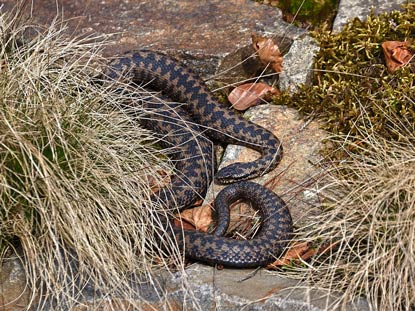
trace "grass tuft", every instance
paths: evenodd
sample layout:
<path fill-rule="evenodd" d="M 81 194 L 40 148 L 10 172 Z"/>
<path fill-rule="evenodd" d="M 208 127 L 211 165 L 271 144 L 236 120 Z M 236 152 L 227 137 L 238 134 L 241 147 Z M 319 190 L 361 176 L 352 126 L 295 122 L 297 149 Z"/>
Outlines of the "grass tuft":
<path fill-rule="evenodd" d="M 2 262 L 10 254 L 9 250 L 19 244 L 22 249 L 32 305 L 42 310 L 48 302 L 69 309 L 85 298 L 82 290 L 91 284 L 95 291 L 126 298 L 136 296 L 136 288 L 128 279 L 132 272 L 151 277 L 150 269 L 156 266 L 181 265 L 180 251 L 168 237 L 163 237 L 171 252 L 169 257 L 159 257 L 169 251 L 160 248 L 154 237 L 160 222 L 160 208 L 150 204 L 151 186 L 158 187 L 163 183 L 159 172 L 170 172 L 171 166 L 162 161 L 163 151 L 154 147 L 152 136 L 138 125 L 131 115 L 117 108 L 117 104 L 126 99 L 112 88 L 94 83 L 98 67 L 104 62 L 99 56 L 101 44 L 95 43 L 99 38 L 69 38 L 64 35 L 65 27 L 57 21 L 47 29 L 20 23 L 23 19 L 20 14 L 12 15 L 1 14 L 0 19 L 0 232 L 0 253 Z M 134 95 L 151 99 L 151 94 L 137 88 Z M 134 113 L 141 113 L 138 106 Z"/>
<path fill-rule="evenodd" d="M 363 297 L 368 299 L 372 310 L 412 310 L 415 306 L 415 262 L 414 258 L 415 242 L 415 126 L 415 89 L 413 85 L 415 69 L 413 60 L 392 74 L 388 74 L 381 45 L 385 41 L 408 41 L 412 52 L 415 30 L 415 3 L 409 2 L 404 4 L 401 11 L 395 11 L 377 16 L 371 14 L 364 22 L 357 19 L 349 21 L 341 32 L 334 33 L 326 29 L 315 30 L 314 35 L 320 43 L 320 51 L 316 57 L 313 85 L 302 87 L 297 94 L 284 94 L 275 101 L 290 105 L 309 117 L 319 117 L 324 123 L 324 128 L 333 135 L 328 139 L 323 152 L 328 158 L 328 174 L 322 179 L 320 192 L 324 199 L 323 212 L 318 211 L 314 220 L 307 226 L 299 229 L 298 240 L 309 241 L 315 248 L 328 250 L 302 266 L 293 268 L 304 277 L 304 272 L 312 283 L 340 294 L 339 304 L 345 309 L 348 301 Z"/>
<path fill-rule="evenodd" d="M 309 270 L 309 277 L 312 282 L 333 291 L 342 291 L 340 303 L 344 303 L 362 296 L 367 297 L 373 310 L 411 310 L 415 304 L 415 262 L 414 258 L 415 244 L 415 129 L 412 123 L 393 114 L 387 114 L 384 110 L 384 116 L 395 125 L 395 130 L 399 129 L 402 136 L 401 141 L 393 141 L 383 138 L 373 131 L 369 116 L 363 114 L 358 122 L 367 124 L 366 128 L 360 129 L 358 137 L 336 136 L 331 141 L 349 157 L 336 163 L 326 177 L 322 193 L 326 199 L 325 211 L 308 227 L 302 229 L 302 234 L 316 245 L 320 243 L 333 246 L 328 254 L 322 254 L 314 259 Z"/>

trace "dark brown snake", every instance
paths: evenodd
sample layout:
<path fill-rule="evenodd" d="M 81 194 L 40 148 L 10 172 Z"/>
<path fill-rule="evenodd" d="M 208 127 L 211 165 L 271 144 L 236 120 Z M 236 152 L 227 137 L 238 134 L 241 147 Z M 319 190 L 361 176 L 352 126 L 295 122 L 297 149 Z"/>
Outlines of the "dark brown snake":
<path fill-rule="evenodd" d="M 261 152 L 260 159 L 247 163 L 235 163 L 220 170 L 215 177 L 215 182 L 223 184 L 233 183 L 221 191 L 217 196 L 214 205 L 220 219 L 218 227 L 213 234 L 175 228 L 174 233 L 178 244 L 184 247 L 185 256 L 190 258 L 215 264 L 237 267 L 253 267 L 266 265 L 282 254 L 292 235 L 292 220 L 288 209 L 282 199 L 266 188 L 256 183 L 244 181 L 265 174 L 276 167 L 282 157 L 282 148 L 278 139 L 271 133 L 263 128 L 248 121 L 228 107 L 219 103 L 199 77 L 175 60 L 158 52 L 148 51 L 134 51 L 117 58 L 109 64 L 106 76 L 110 79 L 144 86 L 159 91 L 174 101 L 182 104 L 144 103 L 147 115 L 141 117 L 140 123 L 145 127 L 159 134 L 162 138 L 163 145 L 174 150 L 171 156 L 175 163 L 177 174 L 172 177 L 169 190 L 161 189 L 153 198 L 170 207 L 178 206 L 182 209 L 188 208 L 206 194 L 207 188 L 213 178 L 214 165 L 212 145 L 212 141 L 222 143 L 243 145 Z M 229 204 L 241 199 L 251 202 L 253 207 L 260 212 L 262 223 L 260 230 L 252 240 L 237 240 L 222 236 L 226 230 L 229 223 Z M 166 231 L 171 230 L 172 224 L 170 219 L 165 221 Z"/>

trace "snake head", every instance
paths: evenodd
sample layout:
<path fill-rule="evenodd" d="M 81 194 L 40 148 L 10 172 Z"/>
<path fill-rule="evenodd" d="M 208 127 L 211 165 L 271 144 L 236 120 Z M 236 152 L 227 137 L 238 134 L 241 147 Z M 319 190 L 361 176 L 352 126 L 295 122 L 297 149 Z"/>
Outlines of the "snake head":
<path fill-rule="evenodd" d="M 245 163 L 237 162 L 239 163 L 234 163 L 223 168 L 219 170 L 215 177 L 215 182 L 219 184 L 228 184 L 233 183 L 239 181 L 251 179 L 261 175 L 261 171 L 260 173 L 251 163 Z"/>

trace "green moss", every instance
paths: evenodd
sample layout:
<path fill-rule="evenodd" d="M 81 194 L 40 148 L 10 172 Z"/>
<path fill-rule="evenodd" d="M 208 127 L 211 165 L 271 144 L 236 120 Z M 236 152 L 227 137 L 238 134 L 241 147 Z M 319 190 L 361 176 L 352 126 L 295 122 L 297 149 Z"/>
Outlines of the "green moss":
<path fill-rule="evenodd" d="M 278 7 L 283 11 L 284 19 L 289 22 L 294 24 L 299 27 L 304 27 L 308 28 L 314 26 L 318 26 L 324 23 L 329 23 L 330 25 L 335 16 L 339 0 L 291 0 L 281 1 L 259 0 L 254 1 Z"/>
<path fill-rule="evenodd" d="M 309 22 L 314 25 L 319 25 L 323 21 L 327 21 L 332 19 L 335 15 L 338 2 L 337 0 L 291 0 L 289 1 L 280 1 L 280 5 L 283 10 L 289 14 L 295 16 L 295 20 L 302 22 Z"/>
<path fill-rule="evenodd" d="M 404 5 L 404 10 L 381 15 L 376 17 L 371 14 L 364 23 L 357 19 L 350 21 L 340 33 L 332 33 L 326 29 L 313 33 L 314 37 L 320 42 L 321 49 L 316 58 L 313 86 L 302 86 L 299 92 L 293 95 L 283 94 L 276 102 L 291 105 L 306 114 L 318 115 L 324 120 L 325 128 L 331 132 L 338 134 L 358 134 L 360 126 L 371 126 L 375 132 L 389 138 L 400 138 L 398 134 L 388 118 L 392 114 L 411 122 L 415 121 L 415 89 L 414 85 L 415 75 L 415 67 L 413 62 L 404 68 L 399 69 L 393 74 L 388 74 L 381 45 L 385 41 L 394 40 L 398 41 L 413 40 L 415 33 L 415 3 Z M 358 120 L 362 114 L 367 114 L 371 124 L 360 124 Z"/>

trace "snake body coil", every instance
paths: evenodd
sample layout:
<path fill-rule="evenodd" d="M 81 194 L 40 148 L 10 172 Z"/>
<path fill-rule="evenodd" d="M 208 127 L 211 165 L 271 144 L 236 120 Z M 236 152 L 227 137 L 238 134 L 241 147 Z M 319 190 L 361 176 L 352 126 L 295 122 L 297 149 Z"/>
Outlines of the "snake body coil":
<path fill-rule="evenodd" d="M 174 147 L 175 152 L 172 156 L 175 162 L 178 174 L 172 177 L 170 190 L 161 189 L 154 197 L 169 206 L 178 206 L 183 210 L 205 195 L 207 187 L 213 178 L 214 165 L 212 145 L 210 141 L 243 145 L 261 152 L 261 158 L 248 163 L 235 163 L 220 170 L 215 177 L 216 182 L 224 184 L 233 183 L 220 192 L 215 201 L 215 208 L 224 219 L 214 234 L 208 234 L 196 231 L 173 229 L 179 245 L 184 245 L 185 256 L 203 261 L 237 267 L 251 267 L 269 264 L 276 256 L 281 254 L 290 238 L 292 230 L 292 222 L 290 214 L 285 204 L 276 194 L 262 186 L 245 180 L 262 175 L 275 168 L 281 159 L 282 149 L 280 142 L 273 134 L 263 128 L 248 121 L 227 107 L 220 104 L 198 77 L 188 69 L 178 64 L 176 60 L 153 51 L 133 51 L 116 59 L 110 63 L 106 75 L 109 79 L 140 84 L 161 92 L 173 100 L 184 104 L 145 103 L 148 116 L 141 119 L 141 124 L 162 136 L 165 147 Z M 235 240 L 221 236 L 226 229 L 229 219 L 229 204 L 240 199 L 250 201 L 255 209 L 259 210 L 263 220 L 260 232 L 251 240 Z"/>

